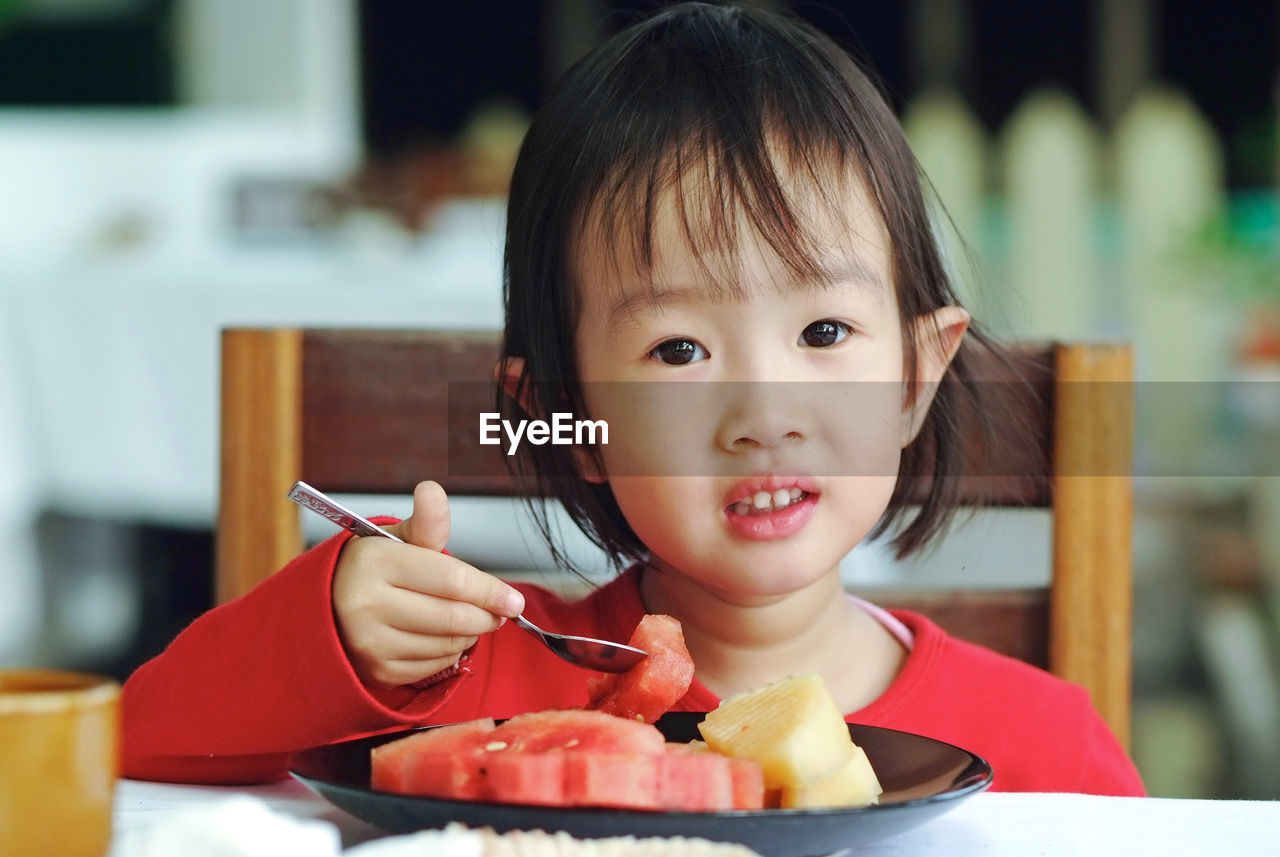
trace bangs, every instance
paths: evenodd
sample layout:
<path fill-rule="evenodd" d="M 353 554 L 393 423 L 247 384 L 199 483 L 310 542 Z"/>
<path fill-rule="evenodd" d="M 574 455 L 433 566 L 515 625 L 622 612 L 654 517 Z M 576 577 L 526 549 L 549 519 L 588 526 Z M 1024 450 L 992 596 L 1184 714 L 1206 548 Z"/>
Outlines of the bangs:
<path fill-rule="evenodd" d="M 655 229 L 661 214 L 672 214 L 701 273 L 718 297 L 742 298 L 752 285 L 733 275 L 744 234 L 753 233 L 774 252 L 791 279 L 805 283 L 828 284 L 834 275 L 828 264 L 832 251 L 815 237 L 819 222 L 850 226 L 845 193 L 851 181 L 861 182 L 884 224 L 887 211 L 874 179 L 863 170 L 861 129 L 872 124 L 858 115 L 867 105 L 852 96 L 849 70 L 788 30 L 740 24 L 731 9 L 708 7 L 702 14 L 728 17 L 742 28 L 738 38 L 712 38 L 715 28 L 693 26 L 686 16 L 669 22 L 660 16 L 622 48 L 627 61 L 615 63 L 595 88 L 605 109 L 591 111 L 599 130 L 583 137 L 593 142 L 581 154 L 579 165 L 587 170 L 579 189 L 573 235 L 593 240 L 616 271 L 635 270 L 642 280 L 635 287 L 654 289 Z M 818 79 L 820 86 L 797 84 Z"/>
<path fill-rule="evenodd" d="M 839 223 L 841 234 L 853 235 L 852 217 L 842 196 L 849 180 L 831 161 L 784 149 L 771 140 L 738 145 L 722 137 L 711 137 L 710 129 L 699 129 L 694 135 L 677 141 L 669 152 L 656 154 L 653 161 L 632 160 L 612 175 L 579 216 L 576 233 L 595 243 L 615 273 L 638 273 L 638 284 L 618 275 L 615 280 L 642 290 L 659 291 L 667 284 L 655 282 L 654 271 L 660 249 L 655 231 L 659 222 L 673 223 L 715 299 L 742 299 L 758 284 L 743 278 L 740 257 L 744 242 L 752 235 L 774 252 L 791 281 L 828 286 L 842 269 L 829 263 L 835 249 L 818 237 L 823 224 Z"/>

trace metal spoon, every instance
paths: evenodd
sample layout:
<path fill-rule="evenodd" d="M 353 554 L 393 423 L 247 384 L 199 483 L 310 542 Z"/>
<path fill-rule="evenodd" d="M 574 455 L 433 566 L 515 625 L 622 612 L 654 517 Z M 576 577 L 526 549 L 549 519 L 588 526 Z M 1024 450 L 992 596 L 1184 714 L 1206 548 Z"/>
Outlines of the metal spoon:
<path fill-rule="evenodd" d="M 566 661 L 582 668 L 613 673 L 625 672 L 647 656 L 647 652 L 625 644 L 577 636 L 557 634 L 539 628 L 520 615 L 513 618 L 516 624 L 540 640 L 547 648 Z M 356 513 L 304 482 L 298 480 L 287 495 L 296 503 L 361 536 L 380 536 L 403 542 L 396 536 Z"/>

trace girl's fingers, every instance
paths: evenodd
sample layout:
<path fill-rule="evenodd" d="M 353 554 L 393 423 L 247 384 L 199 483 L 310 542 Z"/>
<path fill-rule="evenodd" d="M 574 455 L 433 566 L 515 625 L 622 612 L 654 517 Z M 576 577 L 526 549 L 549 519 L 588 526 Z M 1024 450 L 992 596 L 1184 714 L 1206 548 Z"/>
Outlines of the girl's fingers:
<path fill-rule="evenodd" d="M 476 636 L 459 636 L 447 637 L 416 634 L 389 627 L 379 630 L 377 641 L 378 659 L 384 662 L 424 662 L 444 659 L 451 662 L 476 643 Z M 440 666 L 435 671 L 444 668 Z"/>
<path fill-rule="evenodd" d="M 447 495 L 441 485 L 433 481 L 422 481 L 415 488 L 413 498 L 413 513 L 401 525 L 401 536 L 409 543 L 435 551 L 444 551 L 450 532 L 450 512 Z"/>
<path fill-rule="evenodd" d="M 379 618 L 389 627 L 412 634 L 446 637 L 474 637 L 497 630 L 503 620 L 491 612 L 472 604 L 406 590 L 395 590 L 382 606 Z"/>
<path fill-rule="evenodd" d="M 398 563 L 388 572 L 387 581 L 400 589 L 473 605 L 494 615 L 512 618 L 524 610 L 523 594 L 497 578 L 453 557 L 433 553 L 421 561 Z"/>

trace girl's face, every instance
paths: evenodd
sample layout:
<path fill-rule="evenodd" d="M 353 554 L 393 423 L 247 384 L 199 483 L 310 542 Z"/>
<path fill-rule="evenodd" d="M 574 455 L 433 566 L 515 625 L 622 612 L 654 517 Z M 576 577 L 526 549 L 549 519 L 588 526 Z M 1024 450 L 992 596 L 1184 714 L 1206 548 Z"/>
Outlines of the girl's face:
<path fill-rule="evenodd" d="M 859 181 L 845 181 L 829 201 L 815 187 L 790 189 L 827 277 L 807 282 L 792 271 L 742 216 L 733 246 L 691 247 L 688 233 L 700 234 L 692 199 L 683 213 L 673 190 L 659 202 L 653 226 L 653 265 L 647 270 L 602 243 L 597 221 L 575 251 L 580 314 L 575 334 L 580 376 L 591 418 L 609 423 L 609 443 L 600 449 L 606 478 L 626 519 L 661 568 L 685 575 L 734 603 L 760 603 L 803 588 L 836 571 L 841 558 L 868 533 L 885 511 L 896 482 L 901 448 L 911 439 L 920 422 L 904 402 L 904 352 L 885 227 Z M 968 318 L 961 312 L 956 344 Z"/>

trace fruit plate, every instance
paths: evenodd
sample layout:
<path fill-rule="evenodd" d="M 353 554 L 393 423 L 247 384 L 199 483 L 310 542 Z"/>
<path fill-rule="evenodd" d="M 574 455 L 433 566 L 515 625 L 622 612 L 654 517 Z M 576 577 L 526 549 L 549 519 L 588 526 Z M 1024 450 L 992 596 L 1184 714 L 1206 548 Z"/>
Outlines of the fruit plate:
<path fill-rule="evenodd" d="M 871 843 L 919 825 L 947 811 L 962 800 L 987 788 L 993 779 L 990 765 L 976 754 L 943 742 L 904 732 L 851 723 L 850 735 L 866 752 L 884 790 L 879 805 L 864 808 L 703 812 L 661 812 L 583 807 L 561 808 L 415 797 L 370 788 L 370 749 L 408 734 L 411 730 L 317 747 L 294 754 L 289 765 L 291 774 L 335 805 L 389 833 L 405 833 L 460 822 L 470 827 L 490 827 L 499 833 L 515 829 L 563 831 L 581 839 L 614 836 L 659 837 L 681 836 L 740 843 L 767 857 L 811 857 Z M 675 712 L 663 716 L 656 724 L 669 741 L 686 742 L 700 737 L 697 728 L 703 713 Z"/>

